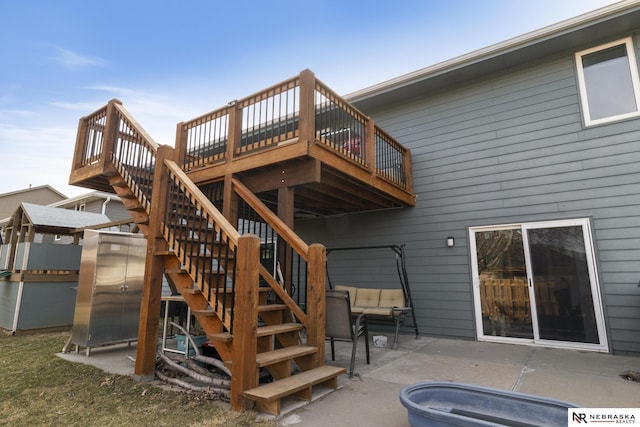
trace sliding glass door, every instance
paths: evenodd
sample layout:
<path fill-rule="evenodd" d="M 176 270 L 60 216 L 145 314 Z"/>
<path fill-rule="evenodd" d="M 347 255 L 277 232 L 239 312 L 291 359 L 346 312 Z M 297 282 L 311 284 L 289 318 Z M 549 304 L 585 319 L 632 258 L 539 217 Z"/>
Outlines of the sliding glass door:
<path fill-rule="evenodd" d="M 470 229 L 474 296 L 479 339 L 503 341 L 525 341 L 547 345 L 608 351 L 588 219 L 489 227 L 475 227 Z"/>

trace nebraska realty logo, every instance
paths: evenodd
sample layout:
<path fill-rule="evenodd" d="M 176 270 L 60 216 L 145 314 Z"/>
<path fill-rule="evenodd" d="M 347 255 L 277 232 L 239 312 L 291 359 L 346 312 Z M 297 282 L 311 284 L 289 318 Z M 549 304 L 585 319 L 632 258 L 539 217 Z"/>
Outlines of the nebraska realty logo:
<path fill-rule="evenodd" d="M 590 424 L 602 425 L 625 424 L 634 425 L 640 418 L 640 408 L 570 408 L 568 411 L 568 426 L 584 426 Z"/>

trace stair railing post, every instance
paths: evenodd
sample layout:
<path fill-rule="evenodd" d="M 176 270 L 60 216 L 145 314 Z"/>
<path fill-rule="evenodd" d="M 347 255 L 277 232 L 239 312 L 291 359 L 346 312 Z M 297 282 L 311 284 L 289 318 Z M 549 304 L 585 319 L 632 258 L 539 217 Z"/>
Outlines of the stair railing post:
<path fill-rule="evenodd" d="M 258 297 L 260 257 L 260 238 L 255 235 L 248 234 L 240 237 L 238 241 L 236 260 L 236 277 L 233 326 L 233 357 L 231 370 L 232 374 L 231 383 L 231 406 L 233 410 L 245 410 L 248 402 L 241 393 L 258 385 L 257 356 Z"/>
<path fill-rule="evenodd" d="M 183 122 L 179 122 L 176 127 L 175 157 L 175 161 L 182 169 L 186 162 L 186 158 L 187 146 L 188 140 L 187 142 L 188 135 Z"/>
<path fill-rule="evenodd" d="M 122 104 L 119 100 L 113 99 L 108 103 L 107 107 L 105 127 L 104 133 L 103 148 L 101 155 L 101 159 L 104 165 L 111 163 L 112 155 L 116 145 L 116 141 L 118 137 L 119 119 L 116 112 L 115 104 L 122 105 Z"/>
<path fill-rule="evenodd" d="M 73 161 L 72 166 L 74 171 L 81 168 L 84 158 L 85 152 L 88 147 L 86 147 L 87 141 L 88 120 L 86 116 L 79 119 L 78 130 L 74 152 Z"/>
<path fill-rule="evenodd" d="M 155 373 L 155 364 L 158 339 L 158 329 L 160 315 L 162 288 L 162 282 L 164 271 L 164 257 L 155 254 L 167 248 L 167 244 L 162 234 L 162 222 L 166 206 L 168 177 L 164 164 L 165 159 L 172 159 L 174 154 L 174 148 L 164 145 L 158 148 L 153 179 L 153 194 L 149 217 L 149 231 L 147 237 L 147 242 L 144 279 L 138 331 L 138 341 L 135 365 L 135 375 L 144 379 L 152 379 Z"/>
<path fill-rule="evenodd" d="M 309 248 L 308 275 L 308 281 L 307 299 L 306 304 L 308 321 L 307 330 L 307 344 L 318 348 L 317 354 L 316 366 L 323 366 L 325 354 L 325 327 L 326 305 L 325 293 L 326 273 L 325 265 L 326 263 L 326 248 L 320 244 L 311 244 Z"/>

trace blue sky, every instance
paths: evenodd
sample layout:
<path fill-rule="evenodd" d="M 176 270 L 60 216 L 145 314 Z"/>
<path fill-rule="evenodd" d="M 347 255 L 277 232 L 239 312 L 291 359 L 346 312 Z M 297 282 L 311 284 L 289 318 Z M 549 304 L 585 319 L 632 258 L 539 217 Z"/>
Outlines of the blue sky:
<path fill-rule="evenodd" d="M 346 94 L 610 4 L 612 0 L 379 0 L 271 1 L 137 0 L 100 2 L 57 0 L 2 0 L 0 6 L 0 193 L 48 184 L 71 198 L 91 190 L 67 186 L 79 118 L 105 105 L 111 98 L 119 98 L 126 108 L 158 143 L 174 145 L 175 125 L 291 77 L 308 68 L 337 93 Z"/>

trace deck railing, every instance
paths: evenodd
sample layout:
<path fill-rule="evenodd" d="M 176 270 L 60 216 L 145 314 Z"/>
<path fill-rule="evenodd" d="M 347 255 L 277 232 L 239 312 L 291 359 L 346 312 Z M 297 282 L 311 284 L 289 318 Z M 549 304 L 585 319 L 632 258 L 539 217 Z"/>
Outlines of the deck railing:
<path fill-rule="evenodd" d="M 82 145 L 81 156 L 79 160 L 79 166 L 87 166 L 95 163 L 100 160 L 103 151 L 104 133 L 106 127 L 107 105 L 91 115 L 81 119 L 87 124 L 83 127 L 79 127 L 85 131 L 78 134 L 79 138 L 82 138 Z"/>
<path fill-rule="evenodd" d="M 370 171 L 377 176 L 405 190 L 409 189 L 410 179 L 410 152 L 375 125 L 374 121 L 365 115 L 321 82 L 310 71 L 306 70 L 299 75 L 246 98 L 232 102 L 225 107 L 178 125 L 176 149 L 179 156 L 178 162 L 187 171 L 212 164 L 231 161 L 235 158 L 264 149 L 291 143 L 318 143 Z"/>
<path fill-rule="evenodd" d="M 157 157 L 159 147 L 128 113 L 116 99 L 103 108 L 81 119 L 78 140 L 81 154 L 73 162 L 80 167 L 110 161 L 147 213 L 151 215 L 151 203 L 154 191 L 160 191 L 164 201 L 161 233 L 182 264 L 202 290 L 225 324 L 231 329 L 233 323 L 235 278 L 234 263 L 239 236 L 243 234 L 256 234 L 263 239 L 264 250 L 277 251 L 271 254 L 272 264 L 261 266 L 260 275 L 263 283 L 272 287 L 280 300 L 288 306 L 297 319 L 307 326 L 306 299 L 309 292 L 309 247 L 267 207 L 240 182 L 233 179 L 233 189 L 238 198 L 238 224 L 231 224 L 223 214 L 222 186 L 214 184 L 198 188 L 174 161 L 167 159 L 161 162 Z M 258 95 L 252 98 L 253 102 L 246 101 L 242 111 L 252 111 L 252 125 L 244 146 L 248 150 L 258 144 L 283 142 L 298 132 L 284 116 L 293 117 L 297 114 L 298 97 L 295 79 L 271 89 L 268 97 Z M 213 135 L 221 136 L 226 125 L 224 115 L 220 111 L 197 120 L 190 129 L 195 141 L 201 141 Z M 167 177 L 165 187 L 155 189 L 153 179 L 159 161 Z M 264 137 L 274 123 L 278 123 L 279 133 Z M 207 144 L 199 143 L 199 150 L 205 152 Z M 260 138 L 251 139 L 251 133 L 262 134 Z"/>
<path fill-rule="evenodd" d="M 159 146 L 146 133 L 137 126 L 135 121 L 121 105 L 115 104 L 114 113 L 117 128 L 115 144 L 112 153 L 112 162 L 128 184 L 129 188 L 149 214 L 151 207 L 153 184 L 153 177 L 156 164 L 156 153 Z"/>

